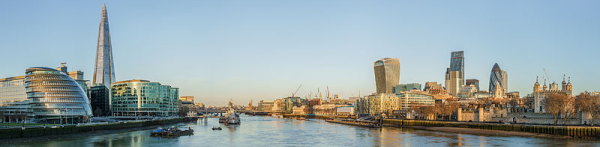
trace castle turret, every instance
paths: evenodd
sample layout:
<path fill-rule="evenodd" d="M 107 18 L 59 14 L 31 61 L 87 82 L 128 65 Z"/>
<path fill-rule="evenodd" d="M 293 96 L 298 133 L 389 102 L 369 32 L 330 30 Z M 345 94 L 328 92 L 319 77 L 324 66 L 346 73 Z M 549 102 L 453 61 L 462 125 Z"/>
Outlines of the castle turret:
<path fill-rule="evenodd" d="M 570 81 L 570 77 L 569 76 L 569 80 L 566 86 L 566 91 L 568 95 L 572 95 L 572 91 L 573 93 L 572 89 L 572 85 Z"/>
<path fill-rule="evenodd" d="M 548 89 L 547 85 L 546 84 L 546 80 L 544 79 L 543 91 L 547 91 Z"/>
<path fill-rule="evenodd" d="M 539 82 L 538 83 L 538 78 L 536 75 L 536 83 L 534 84 L 533 91 L 535 93 L 536 93 L 541 91 L 540 87 L 541 89 Z"/>
<path fill-rule="evenodd" d="M 562 88 L 561 90 L 565 91 L 567 88 L 566 84 L 567 86 L 567 84 L 565 80 L 565 76 L 567 75 L 563 75 Z"/>

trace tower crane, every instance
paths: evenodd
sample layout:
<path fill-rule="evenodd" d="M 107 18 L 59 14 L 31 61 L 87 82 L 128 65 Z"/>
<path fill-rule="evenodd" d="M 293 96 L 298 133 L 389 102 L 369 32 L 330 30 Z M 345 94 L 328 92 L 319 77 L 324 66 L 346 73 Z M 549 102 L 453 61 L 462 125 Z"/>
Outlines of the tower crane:
<path fill-rule="evenodd" d="M 300 88 L 301 88 L 302 84 L 297 88 L 297 90 L 296 91 L 292 93 L 292 97 L 296 97 L 295 96 Z"/>
<path fill-rule="evenodd" d="M 550 79 L 547 73 L 545 68 L 543 68 L 544 72 L 546 76 L 547 81 L 550 82 Z"/>

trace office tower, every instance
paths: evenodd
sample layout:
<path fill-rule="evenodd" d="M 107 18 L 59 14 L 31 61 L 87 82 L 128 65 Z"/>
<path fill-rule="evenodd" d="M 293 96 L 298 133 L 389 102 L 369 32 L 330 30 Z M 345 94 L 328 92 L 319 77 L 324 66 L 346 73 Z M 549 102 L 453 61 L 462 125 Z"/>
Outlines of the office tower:
<path fill-rule="evenodd" d="M 464 85 L 464 51 L 454 51 L 456 52 L 451 52 L 451 56 L 450 71 L 458 71 L 458 75 L 457 77 L 459 82 L 459 86 L 458 89 Z"/>
<path fill-rule="evenodd" d="M 506 71 L 501 70 L 498 64 L 496 62 L 496 65 L 495 63 L 491 72 L 490 79 L 489 88 L 489 92 L 492 97 L 503 97 L 507 91 L 507 78 Z"/>
<path fill-rule="evenodd" d="M 476 85 L 474 86 L 478 89 L 476 90 L 480 90 L 479 84 L 479 80 L 477 79 L 466 79 L 466 83 L 465 86 L 474 85 Z"/>
<path fill-rule="evenodd" d="M 450 95 L 454 96 L 458 96 L 460 88 L 462 87 L 460 81 L 460 72 L 458 71 L 450 71 L 449 75 L 449 89 L 447 91 Z"/>
<path fill-rule="evenodd" d="M 378 94 L 385 93 L 393 93 L 393 90 L 395 86 L 399 84 L 400 72 L 400 60 L 396 58 L 384 58 L 375 62 L 374 63 L 374 69 L 376 86 L 377 92 Z"/>
<path fill-rule="evenodd" d="M 101 19 L 99 27 L 99 31 L 97 49 L 95 69 L 94 73 L 93 78 L 92 86 L 98 84 L 102 84 L 109 87 L 115 82 L 115 77 L 113 59 L 112 52 L 111 39 L 109 30 L 108 19 L 106 8 L 106 5 L 103 5 Z"/>

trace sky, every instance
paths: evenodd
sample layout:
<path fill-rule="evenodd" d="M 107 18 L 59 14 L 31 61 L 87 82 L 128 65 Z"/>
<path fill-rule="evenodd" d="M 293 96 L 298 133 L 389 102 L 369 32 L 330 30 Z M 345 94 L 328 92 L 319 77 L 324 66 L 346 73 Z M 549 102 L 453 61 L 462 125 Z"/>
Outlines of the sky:
<path fill-rule="evenodd" d="M 450 52 L 464 50 L 465 54 L 465 78 L 470 79 L 479 79 L 481 90 L 488 90 L 490 72 L 495 62 L 508 73 L 509 91 L 520 91 L 522 96 L 531 93 L 537 76 L 541 79 L 546 68 L 550 81 L 560 83 L 564 73 L 572 80 L 574 93 L 600 90 L 596 85 L 600 82 L 598 66 L 600 49 L 600 1 L 527 0 L 483 1 L 474 0 L 440 1 L 415 1 L 293 0 L 284 1 L 277 0 L 167 1 L 0 1 L 0 78 L 24 75 L 25 69 L 32 67 L 57 67 L 65 61 L 70 71 L 83 70 L 86 79 L 92 79 L 102 4 L 107 4 L 116 80 L 144 79 L 178 87 L 182 96 L 195 96 L 195 101 L 209 105 L 224 106 L 231 98 L 235 104 L 246 105 L 252 99 L 254 104 L 261 100 L 272 100 L 290 96 L 302 84 L 296 96 L 304 97 L 318 91 L 325 92 L 328 86 L 330 94 L 339 94 L 342 99 L 375 92 L 373 61 L 388 57 L 401 59 L 401 83 L 419 83 L 424 85 L 426 81 L 436 81 L 443 84 L 445 71 L 450 63 Z"/>

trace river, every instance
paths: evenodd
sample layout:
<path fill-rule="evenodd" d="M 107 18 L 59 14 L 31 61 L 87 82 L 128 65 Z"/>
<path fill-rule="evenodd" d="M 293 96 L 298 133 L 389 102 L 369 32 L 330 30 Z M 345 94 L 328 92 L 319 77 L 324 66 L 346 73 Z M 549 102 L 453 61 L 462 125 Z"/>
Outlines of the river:
<path fill-rule="evenodd" d="M 53 140 L 15 143 L 10 145 L 22 147 L 33 146 L 58 147 L 67 147 L 74 146 L 78 147 L 97 146 L 120 147 L 126 146 L 141 147 L 160 147 L 173 146 L 180 147 L 203 146 L 227 146 L 250 147 L 293 146 L 322 146 L 326 147 L 337 146 L 357 146 L 361 147 L 372 146 L 460 146 L 509 146 L 513 147 L 524 146 L 600 146 L 600 141 L 580 139 L 552 139 L 528 137 L 513 137 L 491 136 L 438 132 L 406 128 L 385 127 L 380 129 L 366 128 L 330 123 L 316 119 L 306 121 L 264 116 L 249 116 L 241 115 L 242 124 L 226 126 L 219 124 L 217 118 L 210 118 L 193 123 L 179 124 L 188 126 L 195 130 L 194 135 L 171 138 L 149 137 L 150 130 L 141 130 L 109 134 L 95 135 L 83 135 L 79 137 Z M 213 131 L 212 126 L 220 126 L 224 129 L 220 131 Z"/>

